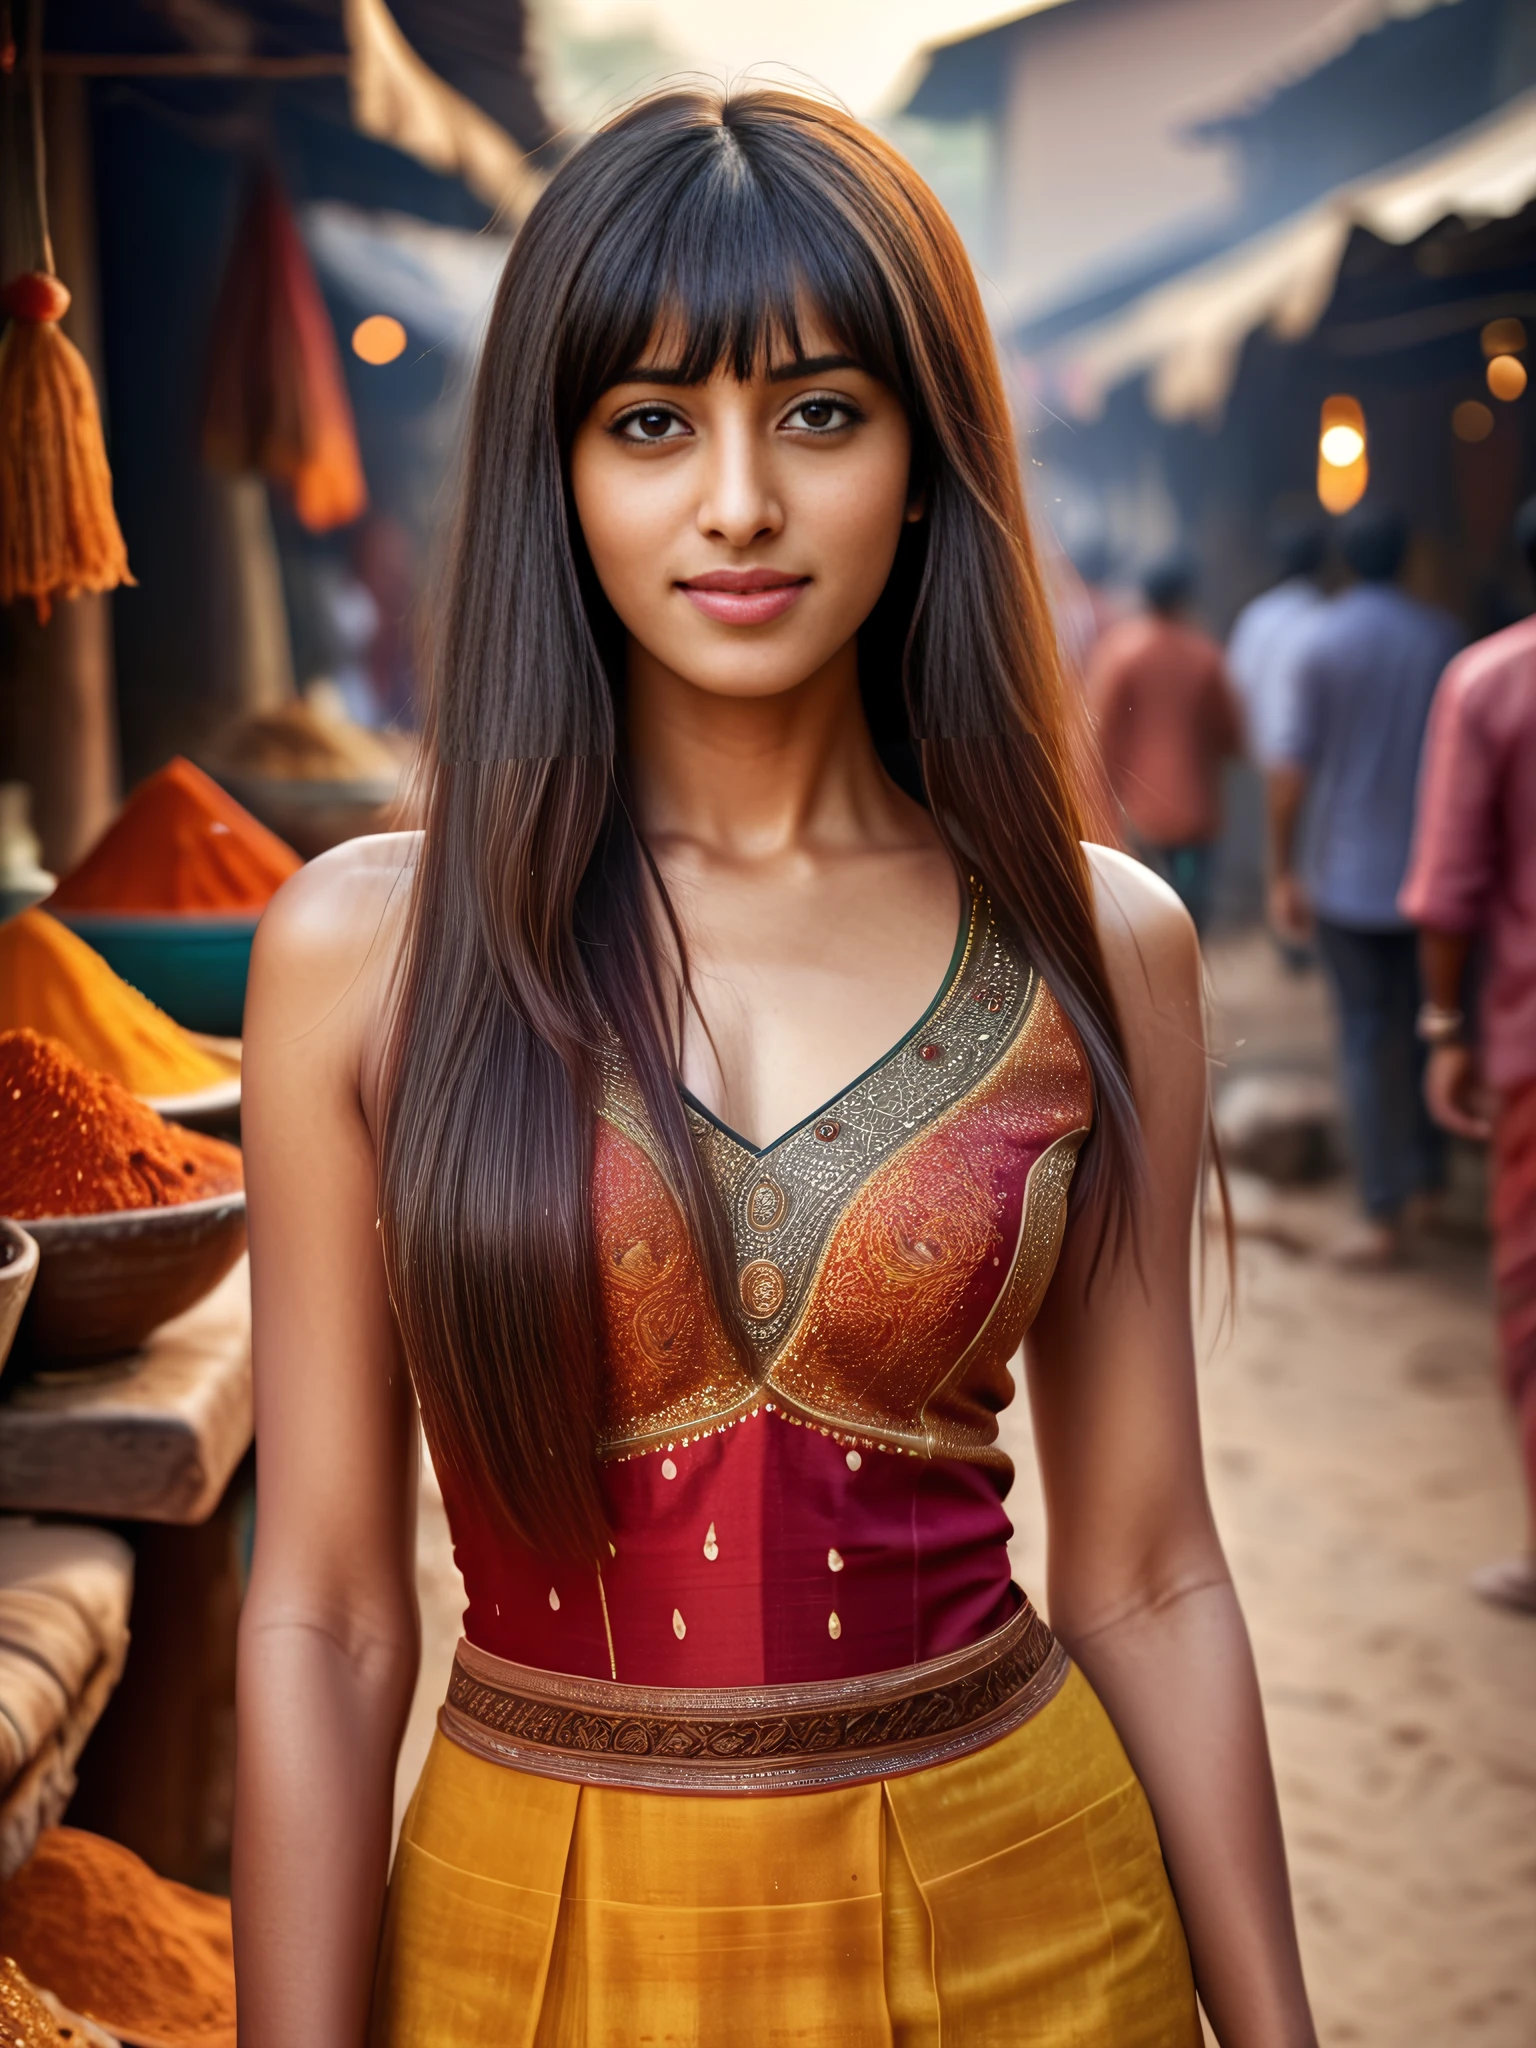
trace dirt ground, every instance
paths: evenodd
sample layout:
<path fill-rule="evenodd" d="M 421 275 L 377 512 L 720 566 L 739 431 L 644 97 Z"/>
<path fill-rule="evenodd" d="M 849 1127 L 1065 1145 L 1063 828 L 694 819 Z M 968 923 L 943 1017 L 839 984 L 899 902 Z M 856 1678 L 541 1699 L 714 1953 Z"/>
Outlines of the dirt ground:
<path fill-rule="evenodd" d="M 1415 1267 L 1382 1277 L 1346 1276 L 1324 1256 L 1354 1214 L 1346 1182 L 1272 1200 L 1257 1186 L 1238 1187 L 1238 1211 L 1284 1238 L 1240 1237 L 1235 1308 L 1230 1313 L 1219 1256 L 1208 1265 L 1201 1348 L 1201 1391 L 1211 1493 L 1254 1639 L 1284 1812 L 1306 1966 L 1324 2048 L 1532 2048 L 1536 2022 L 1536 1622 L 1491 1611 L 1465 1590 L 1470 1569 L 1515 1547 L 1523 1527 L 1518 1465 L 1496 1388 L 1485 1247 L 1471 1234 L 1431 1241 Z M 1262 934 L 1215 942 L 1210 957 L 1216 1074 L 1253 1066 L 1328 1072 L 1332 1055 L 1326 1003 L 1316 976 L 1283 974 Z M 424 1631 L 423 1673 L 399 1774 L 402 1804 L 424 1756 L 463 1605 L 439 1501 L 429 1479 L 423 1501 L 419 1555 Z M 1013 1496 L 1016 1574 L 1038 1599 L 1043 1589 L 1043 1524 L 1024 1404 L 1004 1418 L 1020 1476 Z"/>

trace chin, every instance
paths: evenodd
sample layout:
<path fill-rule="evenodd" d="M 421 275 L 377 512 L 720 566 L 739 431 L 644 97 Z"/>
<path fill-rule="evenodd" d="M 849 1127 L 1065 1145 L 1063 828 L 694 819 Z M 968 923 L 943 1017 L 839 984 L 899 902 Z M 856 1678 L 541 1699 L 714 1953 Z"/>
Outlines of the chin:
<path fill-rule="evenodd" d="M 679 666 L 676 672 L 693 687 L 706 694 L 720 698 L 740 700 L 764 700 L 791 693 L 806 681 L 821 664 L 814 664 L 809 668 L 785 666 L 766 672 L 756 670 L 737 674 L 723 673 L 718 665 L 709 667 Z"/>

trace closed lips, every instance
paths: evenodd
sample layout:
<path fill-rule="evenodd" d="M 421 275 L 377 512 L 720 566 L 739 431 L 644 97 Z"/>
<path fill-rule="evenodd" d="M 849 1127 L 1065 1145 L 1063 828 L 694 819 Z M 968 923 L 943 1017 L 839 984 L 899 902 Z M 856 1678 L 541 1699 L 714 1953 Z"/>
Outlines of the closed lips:
<path fill-rule="evenodd" d="M 738 625 L 754 625 L 773 621 L 793 606 L 811 579 L 765 569 L 715 571 L 681 582 L 678 586 L 699 611 L 719 622 Z"/>

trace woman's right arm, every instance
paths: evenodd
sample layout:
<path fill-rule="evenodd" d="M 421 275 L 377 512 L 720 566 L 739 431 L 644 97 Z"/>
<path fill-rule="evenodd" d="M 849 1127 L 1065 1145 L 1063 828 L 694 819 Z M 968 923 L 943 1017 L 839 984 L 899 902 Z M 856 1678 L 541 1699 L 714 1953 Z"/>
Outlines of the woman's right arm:
<path fill-rule="evenodd" d="M 395 1761 L 418 1666 L 419 1627 L 414 1588 L 415 1410 L 391 1318 L 377 1229 L 377 1167 L 362 1085 L 382 1004 L 391 928 L 397 923 L 402 841 L 377 839 L 341 849 L 302 871 L 279 893 L 257 932 L 247 1002 L 242 1117 L 251 1228 L 258 1491 L 254 1563 L 239 1630 L 238 1751 L 233 1887 L 240 2048 L 362 2048 L 390 1849 Z"/>

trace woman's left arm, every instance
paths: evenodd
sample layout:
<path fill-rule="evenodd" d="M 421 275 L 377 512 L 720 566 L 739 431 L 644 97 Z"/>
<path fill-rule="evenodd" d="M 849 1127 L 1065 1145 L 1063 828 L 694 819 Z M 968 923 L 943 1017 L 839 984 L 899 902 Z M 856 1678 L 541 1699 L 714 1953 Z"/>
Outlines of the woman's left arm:
<path fill-rule="evenodd" d="M 1197 1409 L 1191 1303 L 1191 1222 L 1199 1180 L 1207 1099 L 1198 945 L 1186 914 L 1163 884 L 1121 854 L 1092 850 L 1102 947 L 1120 1015 L 1144 1143 L 1145 1177 L 1136 1202 L 1138 1228 L 1094 1263 L 1090 1229 L 1070 1231 L 1057 1276 L 1025 1347 L 1047 1513 L 1049 1620 L 1107 1708 L 1150 1800 L 1187 1936 L 1200 1997 L 1223 2048 L 1316 2048 L 1298 1952 L 1279 1816 L 1251 1648 L 1206 1496 Z"/>

